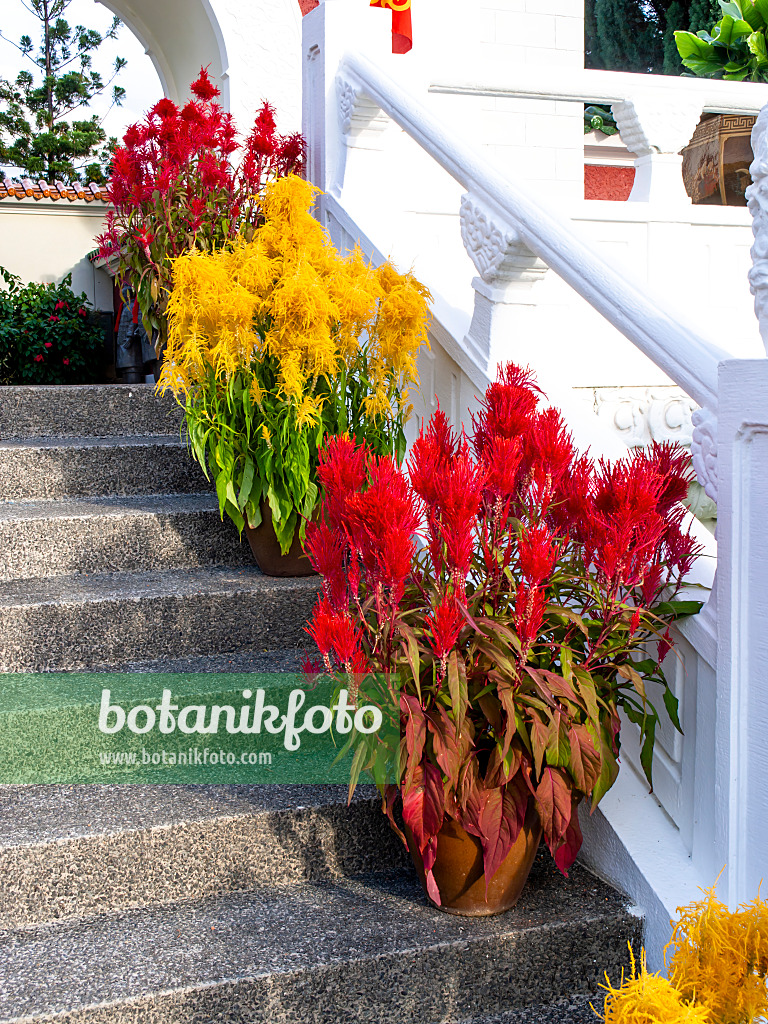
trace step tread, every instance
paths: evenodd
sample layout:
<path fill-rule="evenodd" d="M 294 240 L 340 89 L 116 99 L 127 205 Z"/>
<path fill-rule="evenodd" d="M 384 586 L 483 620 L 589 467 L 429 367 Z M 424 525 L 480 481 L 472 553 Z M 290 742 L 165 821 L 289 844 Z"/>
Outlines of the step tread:
<path fill-rule="evenodd" d="M 214 512 L 219 515 L 219 502 L 214 492 L 204 493 L 111 496 L 103 497 L 85 497 L 57 499 L 19 500 L 0 503 L 0 524 L 42 520 L 76 520 L 100 517 L 114 517 L 192 514 L 202 512 Z"/>
<path fill-rule="evenodd" d="M 163 828 L 193 822 L 203 822 L 222 817 L 251 817 L 285 811 L 296 812 L 309 808 L 347 806 L 347 787 L 331 785 L 125 785 L 8 785 L 0 787 L 0 851 L 18 847 L 65 842 L 77 839 Z M 353 798 L 355 803 L 377 799 L 375 786 L 359 786 Z"/>
<path fill-rule="evenodd" d="M 254 566 L 208 566 L 138 573 L 127 572 L 68 575 L 46 578 L 8 581 L 0 583 L 0 610 L 49 604 L 83 604 L 91 602 L 138 601 L 149 598 L 185 597 L 209 594 L 255 598 L 288 595 L 307 595 L 320 586 L 317 577 L 279 578 L 267 576 Z"/>
<path fill-rule="evenodd" d="M 262 889 L 252 893 L 225 895 L 191 904 L 134 910 L 0 934 L 0 961 L 4 983 L 0 992 L 0 1020 L 77 1012 L 77 1021 L 168 1020 L 184 1019 L 265 1022 L 386 1021 L 398 1010 L 398 1019 L 418 1021 L 445 1019 L 451 1006 L 465 1018 L 543 999 L 574 992 L 574 969 L 595 975 L 609 953 L 617 929 L 632 927 L 623 899 L 578 867 L 568 882 L 551 874 L 531 880 L 516 908 L 499 917 L 467 921 L 429 908 L 414 878 L 406 876 L 372 876 Z M 595 991 L 590 977 L 582 984 L 582 992 Z M 540 962 L 545 950 L 549 970 Z"/>

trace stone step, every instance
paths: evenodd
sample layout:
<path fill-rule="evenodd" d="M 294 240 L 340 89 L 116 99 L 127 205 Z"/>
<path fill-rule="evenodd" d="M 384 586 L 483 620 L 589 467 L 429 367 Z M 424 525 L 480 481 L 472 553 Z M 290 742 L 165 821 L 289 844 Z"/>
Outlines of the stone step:
<path fill-rule="evenodd" d="M 159 903 L 200 899 L 235 891 L 249 891 L 263 885 L 310 881 L 406 867 L 407 853 L 387 823 L 375 787 L 359 787 L 349 808 L 346 786 L 243 785 L 106 785 L 102 786 L 7 786 L 0 788 L 0 929 Z"/>
<path fill-rule="evenodd" d="M 47 437 L 148 435 L 167 434 L 178 436 L 184 415 L 171 395 L 157 395 L 153 385 L 133 385 L 41 386 L 16 386 L 0 388 L 0 439 Z"/>
<path fill-rule="evenodd" d="M 45 501 L 0 503 L 0 548 L 3 552 L 0 580 L 107 572 L 142 572 L 151 570 L 222 564 L 233 565 L 253 565 L 254 561 L 247 541 L 240 542 L 236 529 L 229 519 L 222 522 L 215 493 L 185 495 L 134 495 L 110 498 L 86 498 Z"/>
<path fill-rule="evenodd" d="M 150 436 L 38 438 L 0 441 L 0 500 L 10 501 L 62 499 L 68 497 L 147 495 L 166 493 L 200 493 L 212 491 L 212 487 L 190 454 L 185 442 L 173 435 Z"/>
<path fill-rule="evenodd" d="M 267 577 L 254 567 L 233 568 L 216 566 L 140 573 L 105 573 L 0 582 L 0 672 L 75 670 L 122 666 L 140 661 L 220 655 L 241 650 L 273 650 L 307 645 L 303 627 L 310 613 L 319 586 L 317 578 L 279 579 Z"/>
<path fill-rule="evenodd" d="M 433 1024 L 447 1020 L 466 1020 L 595 991 L 605 969 L 614 977 L 626 960 L 626 939 L 640 944 L 640 923 L 617 894 L 577 866 L 568 881 L 551 872 L 531 878 L 516 908 L 499 917 L 469 920 L 441 913 L 428 906 L 413 875 L 372 875 L 271 887 L 182 904 L 140 909 L 0 933 L 0 1022 L 58 1021 L 62 1024 L 171 1024 L 192 1020 L 198 1024 L 338 1024 L 342 1022 Z"/>
<path fill-rule="evenodd" d="M 459 1022 L 446 1022 L 446 1024 L 598 1024 L 603 1019 L 596 1014 L 603 1013 L 605 992 L 597 992 L 590 995 L 578 995 L 571 998 L 499 1013 L 485 1014 Z"/>

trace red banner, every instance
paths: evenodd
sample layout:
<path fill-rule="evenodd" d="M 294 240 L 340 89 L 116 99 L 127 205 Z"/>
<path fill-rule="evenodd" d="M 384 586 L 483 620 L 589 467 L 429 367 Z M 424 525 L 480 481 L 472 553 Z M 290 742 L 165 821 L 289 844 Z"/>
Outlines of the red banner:
<path fill-rule="evenodd" d="M 370 7 L 388 8 L 392 10 L 392 53 L 406 53 L 410 51 L 412 46 L 411 0 L 371 0 Z"/>

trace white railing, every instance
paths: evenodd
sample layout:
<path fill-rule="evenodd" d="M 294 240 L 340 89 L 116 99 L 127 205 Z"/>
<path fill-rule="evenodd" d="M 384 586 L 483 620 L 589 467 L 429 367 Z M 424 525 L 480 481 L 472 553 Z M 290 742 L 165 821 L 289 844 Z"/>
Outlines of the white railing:
<path fill-rule="evenodd" d="M 670 668 L 671 685 L 681 700 L 684 736 L 661 729 L 656 760 L 658 802 L 649 796 L 632 772 L 625 771 L 603 803 L 605 818 L 585 835 L 595 866 L 633 893 L 646 912 L 649 936 L 659 953 L 675 905 L 694 896 L 697 883 L 710 884 L 724 864 L 728 865 L 719 890 L 731 903 L 753 896 L 768 863 L 768 762 L 761 747 L 768 732 L 768 632 L 762 623 L 768 602 L 768 550 L 765 512 L 768 507 L 768 359 L 736 359 L 597 253 L 563 213 L 509 180 L 376 64 L 358 53 L 334 54 L 323 36 L 324 4 L 305 20 L 305 127 L 313 179 L 329 194 L 320 200 L 320 214 L 340 244 L 360 243 L 370 256 L 380 259 L 371 228 L 383 221 L 364 213 L 397 206 L 397 189 L 386 190 L 376 172 L 389 122 L 394 122 L 431 159 L 436 189 L 443 171 L 464 189 L 460 211 L 462 240 L 476 270 L 473 315 L 463 337 L 450 319 L 453 294 L 437 295 L 434 339 L 448 358 L 442 374 L 447 383 L 436 384 L 433 353 L 427 394 L 440 389 L 443 406 L 460 417 L 467 404 L 462 381 L 479 390 L 503 358 L 527 359 L 519 339 L 535 339 L 535 284 L 551 268 L 698 403 L 692 449 L 697 473 L 709 496 L 718 500 L 717 582 L 713 582 L 715 557 L 712 543 L 698 565 L 698 583 L 713 592 L 701 614 L 680 624 L 680 661 Z M 763 158 L 762 117 L 755 138 L 753 206 L 768 209 L 768 154 Z M 768 269 L 758 262 L 752 283 L 760 295 L 768 283 Z M 699 113 L 709 104 L 699 84 L 682 86 L 695 96 Z M 768 260 L 768 238 L 759 233 L 755 250 Z M 604 93 L 587 93 L 588 98 L 616 97 L 607 85 Z M 627 757 L 632 760 L 631 733 L 627 733 Z M 723 110 L 722 90 L 715 104 Z"/>

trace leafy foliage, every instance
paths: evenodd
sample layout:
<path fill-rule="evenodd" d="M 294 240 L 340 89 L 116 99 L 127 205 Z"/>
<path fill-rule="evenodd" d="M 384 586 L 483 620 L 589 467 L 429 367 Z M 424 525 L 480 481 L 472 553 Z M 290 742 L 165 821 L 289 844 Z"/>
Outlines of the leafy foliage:
<path fill-rule="evenodd" d="M 71 275 L 67 275 L 60 285 L 31 283 L 24 286 L 19 278 L 0 266 L 0 277 L 6 287 L 0 291 L 0 382 L 4 384 L 82 384 L 97 381 L 100 373 L 100 355 L 103 344 L 103 328 L 90 319 L 90 308 L 85 294 L 75 295 L 71 288 Z"/>
<path fill-rule="evenodd" d="M 683 70 L 675 45 L 674 30 L 689 28 L 694 32 L 711 24 L 718 11 L 717 0 L 585 0 L 585 67 L 634 72 L 679 75 Z"/>
<path fill-rule="evenodd" d="M 276 131 L 274 110 L 265 102 L 244 145 L 244 155 L 238 167 L 233 167 L 229 159 L 240 146 L 231 115 L 215 100 L 219 93 L 204 68 L 199 77 L 191 86 L 192 97 L 181 109 L 165 97 L 150 110 L 143 123 L 129 127 L 114 154 L 108 195 L 114 209 L 108 212 L 105 232 L 98 238 L 101 256 L 118 258 L 118 276 L 135 290 L 144 322 L 160 332 L 160 348 L 165 341 L 166 321 L 165 312 L 171 288 L 172 260 L 189 250 L 212 251 L 242 235 L 251 238 L 260 216 L 258 197 L 265 184 L 282 175 L 301 172 L 305 147 L 301 135 L 280 136 Z"/>
<path fill-rule="evenodd" d="M 169 311 L 170 335 L 159 387 L 173 390 L 184 406 L 193 455 L 215 480 L 221 508 L 241 531 L 246 521 L 255 528 L 262 520 L 261 502 L 267 501 L 283 554 L 289 550 L 297 526 L 302 538 L 319 496 L 316 481 L 318 451 L 326 434 L 348 433 L 378 454 L 404 457 L 404 424 L 408 416 L 407 388 L 416 378 L 416 353 L 426 339 L 427 291 L 409 274 L 399 275 L 389 263 L 374 270 L 357 250 L 342 258 L 309 210 L 317 189 L 293 175 L 271 183 L 259 199 L 265 220 L 251 238 L 212 252 L 190 252 L 175 259 Z"/>
<path fill-rule="evenodd" d="M 0 80 L 0 164 L 10 165 L 36 178 L 51 182 L 62 180 L 70 184 L 82 179 L 103 184 L 106 180 L 110 158 L 117 139 L 108 140 L 97 115 L 86 119 L 72 120 L 71 116 L 107 90 L 127 62 L 122 58 L 116 58 L 111 78 L 105 82 L 100 73 L 93 68 L 93 54 L 107 38 L 115 39 L 120 23 L 116 17 L 104 35 L 81 25 L 72 28 L 63 17 L 72 0 L 30 0 L 29 10 L 40 22 L 40 42 L 37 51 L 31 35 L 23 35 L 16 46 L 36 71 L 21 70 L 14 82 Z M 113 105 L 120 105 L 126 93 L 122 87 L 115 85 L 111 88 Z"/>
<path fill-rule="evenodd" d="M 701 77 L 768 82 L 768 48 L 766 42 L 766 28 L 768 24 L 768 0 L 718 0 L 723 17 L 707 31 L 703 29 L 695 33 L 682 31 L 675 32 L 675 42 L 683 63 L 693 74 Z"/>
<path fill-rule="evenodd" d="M 308 526 L 306 551 L 325 584 L 309 627 L 329 672 L 342 671 L 352 678 L 374 671 L 388 679 L 401 710 L 400 790 L 405 821 L 418 841 L 429 885 L 436 886 L 431 871 L 444 816 L 454 819 L 483 845 L 486 879 L 491 878 L 520 832 L 530 800 L 535 803 L 547 843 L 561 871 L 567 872 L 582 844 L 576 802 L 587 796 L 595 808 L 618 774 L 620 707 L 642 732 L 642 764 L 650 783 L 657 713 L 648 684 L 660 686 L 666 710 L 678 728 L 677 703 L 666 683 L 661 663 L 670 647 L 668 623 L 701 607 L 675 598 L 697 548 L 681 525 L 689 476 L 685 451 L 662 445 L 608 465 L 578 455 L 557 411 L 537 408 L 540 394 L 529 373 L 509 364 L 487 391 L 471 439 L 456 436 L 439 410 L 413 445 L 408 463 L 410 481 L 389 459 L 379 459 L 347 438 L 331 439 L 323 451 L 318 476 L 325 493 L 321 521 Z M 374 766 L 381 753 L 374 737 L 354 737 L 356 771 Z M 397 790 L 382 789 L 390 817 Z M 425 546 L 417 552 L 413 533 L 420 528 Z"/>

